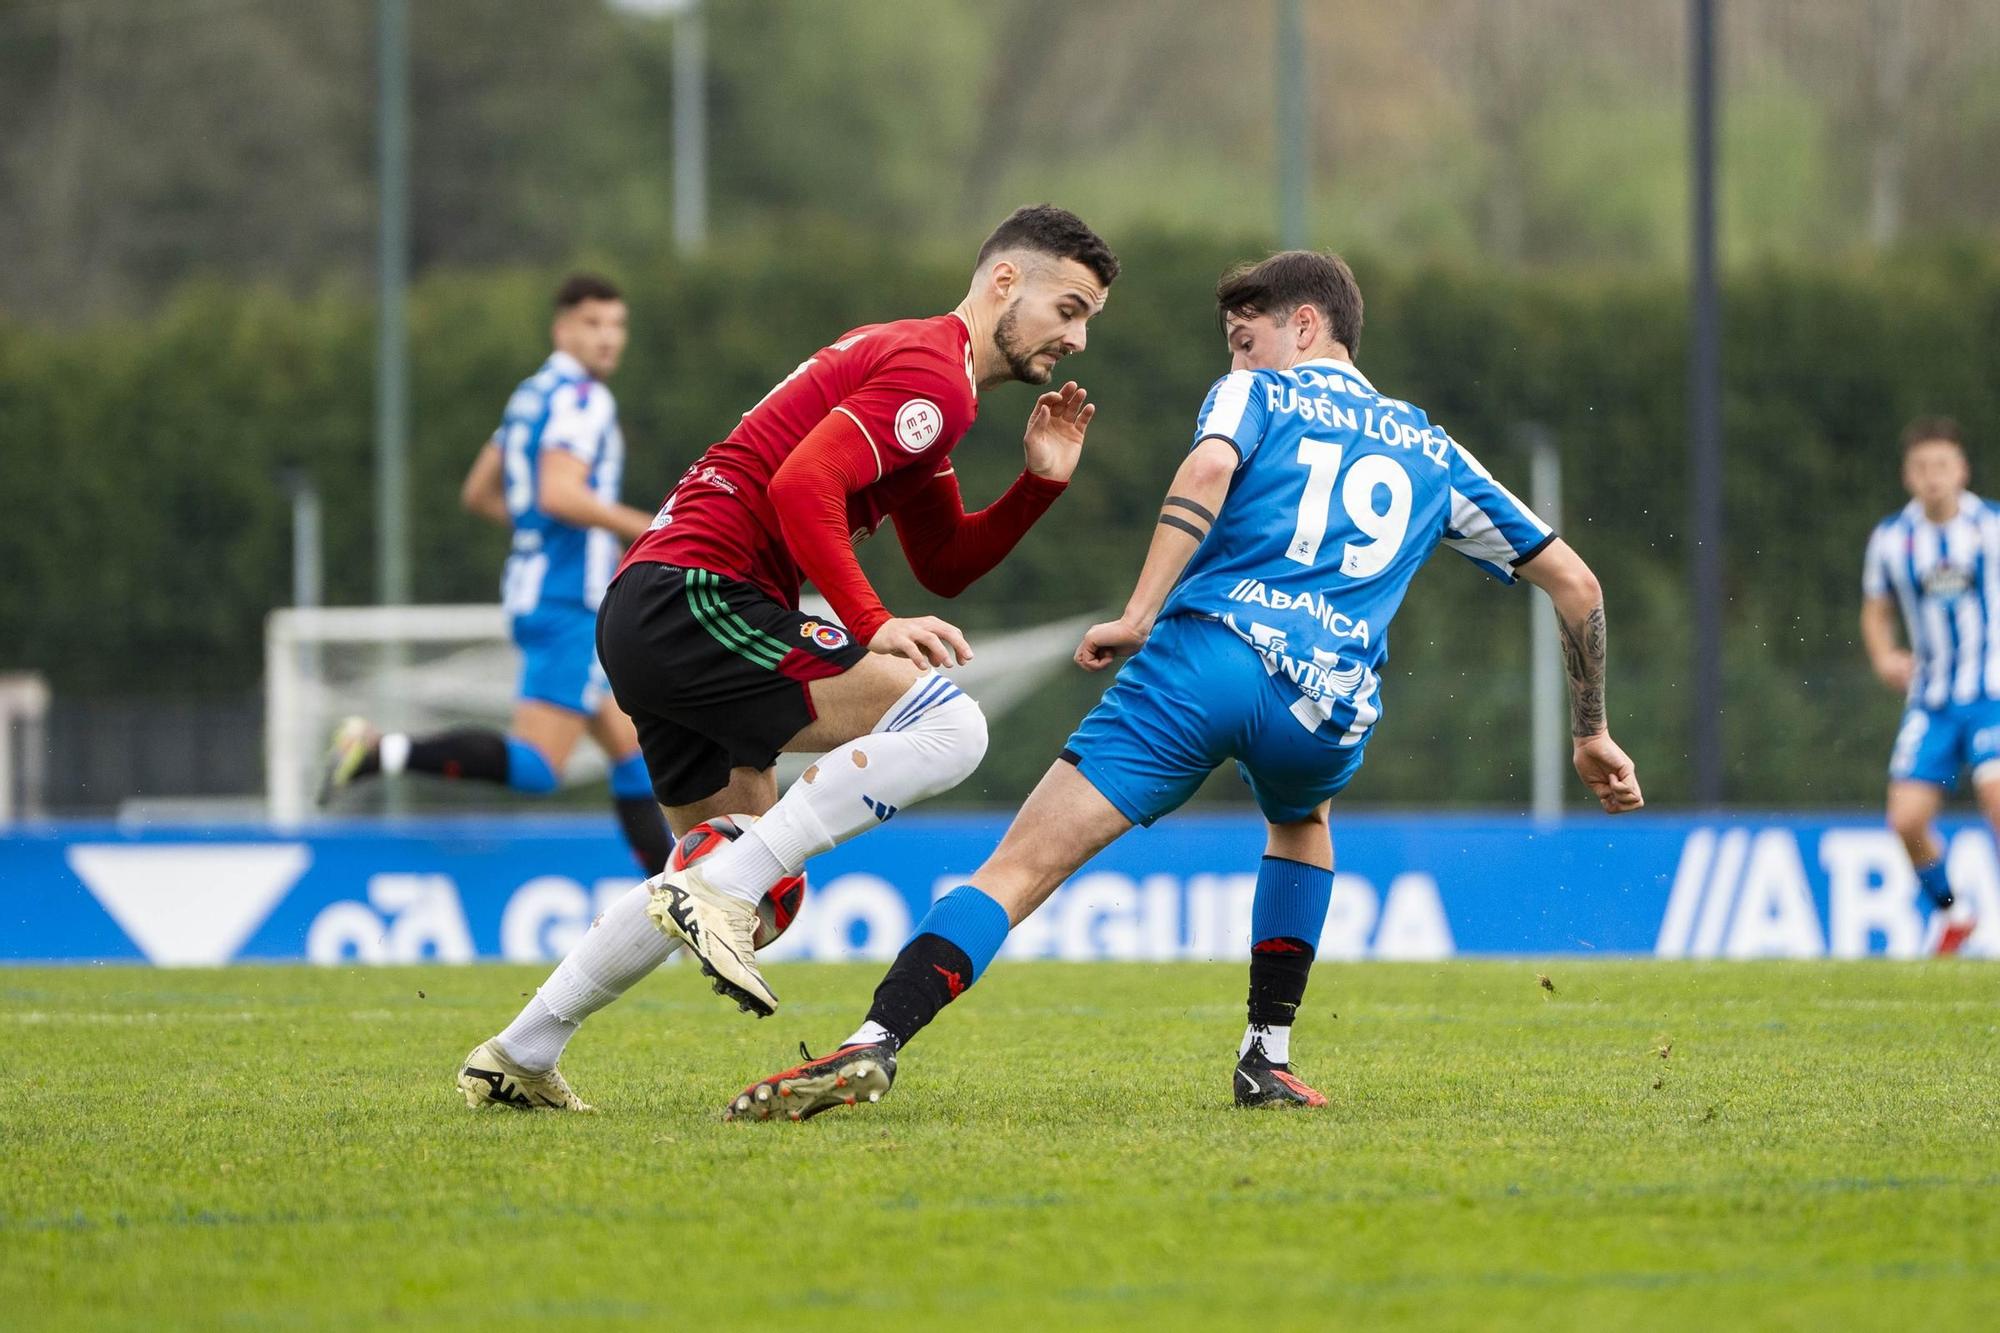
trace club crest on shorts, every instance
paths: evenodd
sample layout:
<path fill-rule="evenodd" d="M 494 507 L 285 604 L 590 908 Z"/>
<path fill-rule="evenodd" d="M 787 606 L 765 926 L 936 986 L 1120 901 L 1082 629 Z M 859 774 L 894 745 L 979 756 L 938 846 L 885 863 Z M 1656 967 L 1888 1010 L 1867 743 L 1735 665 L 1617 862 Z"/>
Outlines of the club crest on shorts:
<path fill-rule="evenodd" d="M 850 640 L 846 631 L 838 626 L 826 624 L 813 620 L 806 620 L 800 627 L 801 637 L 810 640 L 821 649 L 831 651 L 847 646 Z"/>
<path fill-rule="evenodd" d="M 919 453 L 935 442 L 941 434 L 943 424 L 942 413 L 934 403 L 925 399 L 913 399 L 902 405 L 895 417 L 895 434 L 898 444 L 908 452 Z"/>

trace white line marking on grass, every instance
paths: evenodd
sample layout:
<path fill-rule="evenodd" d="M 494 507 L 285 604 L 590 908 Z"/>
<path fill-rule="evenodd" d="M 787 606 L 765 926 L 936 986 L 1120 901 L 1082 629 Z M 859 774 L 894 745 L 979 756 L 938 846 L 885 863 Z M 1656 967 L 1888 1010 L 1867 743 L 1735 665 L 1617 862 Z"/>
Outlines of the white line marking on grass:
<path fill-rule="evenodd" d="M 22 1025 L 89 1025 L 122 1026 L 145 1025 L 163 1022 L 194 1021 L 227 1022 L 260 1020 L 272 1016 L 248 1011 L 198 1012 L 167 1014 L 156 1012 L 117 1013 L 24 1011 L 20 1013 L 0 1014 L 0 1019 Z"/>
<path fill-rule="evenodd" d="M 189 1011 L 173 1012 L 147 1011 L 125 1012 L 73 1011 L 40 1011 L 0 1012 L 0 1021 L 24 1026 L 65 1025 L 131 1026 L 181 1022 L 240 1022 L 269 1021 L 291 1017 L 293 1012 L 287 1008 L 261 1011 Z M 347 1021 L 373 1023 L 393 1021 L 402 1016 L 389 1009 L 348 1010 L 344 1016 Z"/>

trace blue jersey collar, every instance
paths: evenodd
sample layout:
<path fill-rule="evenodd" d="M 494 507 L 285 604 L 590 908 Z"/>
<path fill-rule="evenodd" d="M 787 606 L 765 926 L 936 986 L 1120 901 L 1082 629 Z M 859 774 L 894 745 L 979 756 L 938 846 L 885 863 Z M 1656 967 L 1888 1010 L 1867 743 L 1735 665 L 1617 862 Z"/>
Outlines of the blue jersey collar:
<path fill-rule="evenodd" d="M 1988 506 L 1980 497 L 1969 489 L 1959 493 L 1957 510 L 1951 518 L 1933 526 L 1943 527 L 1976 514 Z M 1906 503 L 1902 513 L 1907 522 L 1918 525 L 1930 524 L 1920 501 L 1913 499 Z"/>
<path fill-rule="evenodd" d="M 1332 357 L 1320 357 L 1297 363 L 1292 369 L 1308 366 L 1326 368 L 1330 368 L 1351 377 L 1372 392 L 1377 392 L 1372 384 L 1351 362 Z"/>
<path fill-rule="evenodd" d="M 582 363 L 569 354 L 560 350 L 552 351 L 544 366 L 556 371 L 565 378 L 580 380 L 588 380 L 593 378 Z"/>

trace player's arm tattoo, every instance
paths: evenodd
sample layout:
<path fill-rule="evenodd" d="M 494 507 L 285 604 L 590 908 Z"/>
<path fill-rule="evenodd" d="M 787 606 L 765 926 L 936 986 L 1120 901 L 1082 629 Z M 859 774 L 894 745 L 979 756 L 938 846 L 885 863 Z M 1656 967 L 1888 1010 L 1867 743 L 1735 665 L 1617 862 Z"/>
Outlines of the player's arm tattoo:
<path fill-rule="evenodd" d="M 1169 495 L 1164 502 L 1158 523 L 1188 533 L 1199 543 L 1206 538 L 1215 521 L 1215 515 L 1205 507 L 1181 496 Z M 1170 512 L 1176 508 L 1185 511 L 1192 519 Z"/>
<path fill-rule="evenodd" d="M 1606 730 L 1605 679 L 1607 640 L 1605 611 L 1600 603 L 1574 624 L 1558 616 L 1565 668 L 1570 687 L 1572 736 L 1578 738 L 1596 735 Z"/>

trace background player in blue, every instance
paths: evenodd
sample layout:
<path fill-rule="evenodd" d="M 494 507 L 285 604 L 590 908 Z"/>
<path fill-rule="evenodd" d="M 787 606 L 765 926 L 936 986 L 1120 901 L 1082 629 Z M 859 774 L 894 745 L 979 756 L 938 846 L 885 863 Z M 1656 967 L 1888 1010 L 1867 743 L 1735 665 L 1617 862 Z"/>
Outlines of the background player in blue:
<path fill-rule="evenodd" d="M 500 783 L 531 795 L 554 792 L 568 757 L 586 731 L 608 756 L 615 810 L 634 855 L 649 876 L 663 870 L 673 842 L 653 795 L 633 725 L 612 699 L 595 651 L 596 608 L 626 546 L 650 525 L 653 516 L 618 501 L 625 451 L 614 399 L 603 383 L 617 368 L 627 341 L 628 311 L 619 289 L 603 278 L 579 274 L 566 279 L 556 294 L 551 356 L 512 393 L 499 428 L 468 474 L 462 497 L 468 509 L 511 526 L 514 540 L 502 577 L 502 600 L 524 662 L 517 703 L 507 734 L 473 726 L 425 736 L 380 732 L 364 719 L 350 717 L 338 729 L 329 754 L 320 799 L 363 777 L 414 772 Z"/>
<path fill-rule="evenodd" d="M 1547 591 L 1557 607 L 1571 689 L 1575 768 L 1609 813 L 1643 805 L 1633 765 L 1605 729 L 1605 616 L 1599 584 L 1580 558 L 1416 407 L 1378 394 L 1352 363 L 1363 316 L 1360 289 L 1338 257 L 1289 251 L 1226 275 L 1216 293 L 1234 368 L 1207 395 L 1193 448 L 1171 485 L 1143 569 L 1122 617 L 1089 630 L 1075 657 L 1093 671 L 1136 653 L 1024 805 L 996 852 L 975 875 L 936 902 L 877 989 L 866 1023 L 836 1052 L 750 1085 L 727 1108 L 730 1118 L 806 1117 L 837 1105 L 878 1100 L 893 1080 L 897 1050 L 983 973 L 1011 930 L 1087 860 L 1136 824 L 1149 824 L 1182 804 L 1217 765 L 1235 758 L 1270 826 L 1254 904 L 1249 1019 L 1232 1082 L 1238 1105 L 1323 1105 L 1325 1099 L 1289 1071 L 1289 1034 L 1332 895 L 1329 801 L 1352 780 L 1383 707 L 1379 670 L 1387 659 L 1387 629 L 1417 569 L 1437 545 L 1449 545 L 1504 583 L 1519 575 Z"/>
<path fill-rule="evenodd" d="M 1934 917 L 1927 942 L 1936 953 L 1956 953 L 1976 924 L 1963 909 L 1955 913 L 1935 821 L 1942 804 L 1969 766 L 1981 811 L 2000 837 L 2000 510 L 1968 491 L 1969 469 L 1958 425 L 1945 417 L 1912 420 L 1903 433 L 1903 478 L 1911 502 L 1876 526 L 1868 544 L 1863 577 L 1862 637 L 1874 671 L 1887 686 L 1905 695 L 1908 704 L 1890 756 L 1886 817 L 1909 851 L 1923 901 Z M 1900 610 L 1908 647 L 1897 646 L 1895 625 Z"/>

